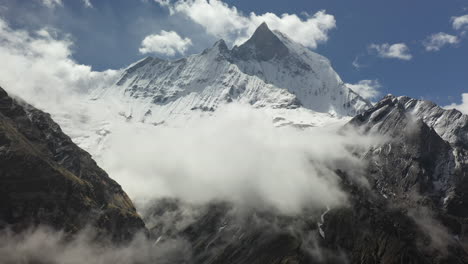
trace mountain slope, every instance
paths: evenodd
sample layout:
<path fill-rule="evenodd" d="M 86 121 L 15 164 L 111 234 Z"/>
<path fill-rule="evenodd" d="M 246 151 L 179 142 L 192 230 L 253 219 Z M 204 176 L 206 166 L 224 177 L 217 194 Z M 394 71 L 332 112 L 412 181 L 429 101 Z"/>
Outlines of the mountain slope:
<path fill-rule="evenodd" d="M 144 229 L 144 224 L 135 209 L 131 201 L 121 187 L 114 181 L 94 162 L 89 154 L 78 147 L 62 132 L 60 127 L 45 113 L 18 99 L 12 98 L 0 87 L 0 228 L 8 227 L 18 230 L 31 226 L 46 225 L 73 233 L 78 231 L 90 224 L 94 226 L 104 234 L 118 240 L 130 238 L 134 232 Z"/>

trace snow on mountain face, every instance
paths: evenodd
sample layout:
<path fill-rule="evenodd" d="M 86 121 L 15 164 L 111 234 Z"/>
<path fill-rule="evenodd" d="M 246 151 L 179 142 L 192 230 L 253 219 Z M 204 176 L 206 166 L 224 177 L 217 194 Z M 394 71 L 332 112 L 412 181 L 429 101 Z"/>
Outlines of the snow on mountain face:
<path fill-rule="evenodd" d="M 366 159 L 371 160 L 371 175 L 375 178 L 382 193 L 388 196 L 414 188 L 422 193 L 429 192 L 446 193 L 454 180 L 455 161 L 450 145 L 439 136 L 436 131 L 416 116 L 408 113 L 404 106 L 398 98 L 388 95 L 371 109 L 351 119 L 350 124 L 364 130 L 387 136 L 390 140 L 383 145 L 374 147 L 366 155 Z"/>
<path fill-rule="evenodd" d="M 456 110 L 446 110 L 428 101 L 412 99 L 404 96 L 396 97 L 389 94 L 372 108 L 352 119 L 350 124 L 361 129 L 365 133 L 369 131 L 388 136 L 390 140 L 383 145 L 370 149 L 365 158 L 370 161 L 369 174 L 376 183 L 376 187 L 384 197 L 395 197 L 401 199 L 399 194 L 414 190 L 421 194 L 428 195 L 441 208 L 448 211 L 452 214 L 465 217 L 468 213 L 465 205 L 468 200 L 466 193 L 468 164 L 468 116 L 462 114 Z"/>
<path fill-rule="evenodd" d="M 327 59 L 294 42 L 279 32 L 271 32 L 266 24 L 262 24 L 247 42 L 230 50 L 221 39 L 213 47 L 201 53 L 177 60 L 171 61 L 148 57 L 128 67 L 114 86 L 93 93 L 94 100 L 116 99 L 126 104 L 125 116 L 139 122 L 158 124 L 175 118 L 192 116 L 194 111 L 211 112 L 230 102 L 237 102 L 249 104 L 256 108 L 291 109 L 303 108 L 337 117 L 352 116 L 370 107 L 370 103 L 346 87 Z"/>
<path fill-rule="evenodd" d="M 405 110 L 423 120 L 427 125 L 431 127 L 445 140 L 451 144 L 457 146 L 468 148 L 468 116 L 463 114 L 457 110 L 453 109 L 449 110 L 444 109 L 429 101 L 418 100 L 403 96 L 397 98 L 398 102 L 404 106 Z"/>
<path fill-rule="evenodd" d="M 419 100 L 404 96 L 396 97 L 392 95 L 387 95 L 377 104 L 373 107 L 380 110 L 375 111 L 371 117 L 371 119 L 377 119 L 376 124 L 379 125 L 385 120 L 382 117 L 387 109 L 383 109 L 387 106 L 382 102 L 388 102 L 394 105 L 393 111 L 398 111 L 404 114 L 411 116 L 414 120 L 418 119 L 432 129 L 445 141 L 456 148 L 467 149 L 468 147 L 468 115 L 464 115 L 460 111 L 453 109 L 444 109 L 432 102 L 423 100 Z M 378 127 L 374 125 L 375 129 L 382 134 L 384 134 L 388 131 L 382 131 L 382 127 Z M 390 126 L 384 128 L 391 131 L 395 130 L 395 127 Z M 385 106 L 380 109 L 380 104 Z"/>

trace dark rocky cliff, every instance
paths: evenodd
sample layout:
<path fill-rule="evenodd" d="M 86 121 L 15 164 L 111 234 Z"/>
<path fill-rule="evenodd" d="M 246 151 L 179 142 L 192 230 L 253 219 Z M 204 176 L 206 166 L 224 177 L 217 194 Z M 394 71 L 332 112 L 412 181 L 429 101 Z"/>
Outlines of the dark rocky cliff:
<path fill-rule="evenodd" d="M 78 147 L 70 139 L 51 118 L 49 114 L 45 113 L 18 99 L 12 98 L 0 87 L 0 228 L 8 227 L 18 231 L 31 226 L 46 225 L 72 233 L 79 231 L 88 225 L 93 226 L 103 234 L 117 240 L 130 238 L 132 234 L 144 228 L 144 224 L 134 208 L 132 202 L 120 186 L 105 173 L 95 162 L 89 154 Z"/>

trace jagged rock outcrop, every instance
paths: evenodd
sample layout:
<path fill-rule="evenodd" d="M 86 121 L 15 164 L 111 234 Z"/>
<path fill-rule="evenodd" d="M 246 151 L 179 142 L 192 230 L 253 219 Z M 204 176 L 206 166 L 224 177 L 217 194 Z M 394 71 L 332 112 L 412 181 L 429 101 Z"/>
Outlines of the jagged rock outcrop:
<path fill-rule="evenodd" d="M 352 263 L 430 263 L 466 263 L 468 259 L 466 251 L 468 243 L 465 231 L 467 218 L 463 215 L 468 206 L 462 199 L 467 191 L 466 178 L 466 165 L 462 164 L 464 150 L 459 149 L 466 135 L 461 132 L 454 138 L 447 131 L 449 127 L 433 127 L 438 123 L 450 124 L 452 132 L 463 130 L 466 118 L 459 111 L 442 109 L 429 102 L 416 100 L 405 97 L 386 96 L 372 108 L 352 119 L 347 126 L 357 128 L 363 133 L 374 133 L 387 137 L 386 143 L 369 150 L 363 157 L 369 164 L 365 175 L 370 184 L 370 191 L 354 186 L 344 186 L 351 194 L 351 209 L 334 209 L 328 213 L 323 227 L 326 234 L 325 242 L 328 247 L 345 249 L 348 253 Z M 456 210 L 452 209 L 454 203 L 459 206 Z"/>
<path fill-rule="evenodd" d="M 374 181 L 382 195 L 404 199 L 410 194 L 415 193 L 431 197 L 436 204 L 442 204 L 450 191 L 450 187 L 455 185 L 456 162 L 451 145 L 440 137 L 438 133 L 421 119 L 407 111 L 397 98 L 387 96 L 370 110 L 354 118 L 348 123 L 366 133 L 375 133 L 388 138 L 386 144 L 370 150 L 364 158 L 369 161 L 368 177 Z"/>
<path fill-rule="evenodd" d="M 135 209 L 131 201 L 119 185 L 106 174 L 95 162 L 89 154 L 78 147 L 72 141 L 51 118 L 49 114 L 45 113 L 18 99 L 12 98 L 0 87 L 0 228 L 11 228 L 18 231 L 31 226 L 45 225 L 72 233 L 79 231 L 88 225 L 93 226 L 105 236 L 118 240 L 130 238 L 137 231 L 144 229 L 144 224 Z"/>

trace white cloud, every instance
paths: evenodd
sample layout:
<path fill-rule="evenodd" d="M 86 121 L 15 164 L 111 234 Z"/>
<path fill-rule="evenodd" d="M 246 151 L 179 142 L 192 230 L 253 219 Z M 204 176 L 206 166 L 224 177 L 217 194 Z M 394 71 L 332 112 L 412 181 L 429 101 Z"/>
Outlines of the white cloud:
<path fill-rule="evenodd" d="M 452 17 L 452 25 L 455 30 L 460 30 L 464 31 L 468 30 L 468 14 L 466 15 L 456 17 Z"/>
<path fill-rule="evenodd" d="M 369 50 L 376 51 L 378 56 L 384 58 L 392 58 L 404 60 L 410 60 L 412 59 L 412 55 L 410 54 L 409 49 L 406 44 L 402 43 L 398 43 L 390 45 L 391 44 L 386 43 L 378 45 L 379 44 L 372 44 L 369 46 Z"/>
<path fill-rule="evenodd" d="M 433 34 L 423 41 L 423 45 L 425 46 L 426 51 L 438 51 L 443 47 L 447 45 L 451 45 L 456 44 L 459 42 L 459 38 L 456 36 L 448 34 L 443 32 L 438 32 L 440 33 Z"/>
<path fill-rule="evenodd" d="M 146 36 L 142 42 L 139 51 L 144 54 L 149 53 L 157 53 L 166 55 L 173 56 L 177 53 L 184 54 L 188 48 L 192 43 L 191 39 L 187 38 L 183 38 L 179 36 L 176 32 L 172 31 L 166 31 L 162 30 L 159 34 L 154 34 Z"/>
<path fill-rule="evenodd" d="M 63 106 L 71 107 L 72 95 L 82 94 L 92 88 L 96 88 L 102 85 L 110 85 L 118 75 L 118 71 L 110 70 L 103 72 L 93 71 L 90 66 L 78 64 L 72 58 L 72 47 L 73 43 L 67 36 L 59 38 L 58 33 L 51 29 L 43 29 L 33 32 L 21 30 L 14 30 L 4 21 L 0 19 L 0 60 L 5 65 L 0 72 L 0 85 L 10 93 L 19 96 L 40 108 L 47 108 L 50 112 L 54 107 L 59 108 Z"/>
<path fill-rule="evenodd" d="M 334 16 L 328 14 L 324 11 L 320 11 L 311 16 L 308 14 L 304 20 L 295 14 L 283 14 L 279 16 L 272 13 L 266 13 L 259 15 L 252 12 L 248 15 L 243 14 L 234 6 L 231 7 L 227 4 L 219 0 L 194 0 L 169 2 L 169 0 L 154 0 L 162 5 L 169 8 L 171 14 L 182 14 L 203 27 L 207 33 L 218 38 L 222 38 L 230 43 L 240 44 L 248 38 L 262 22 L 266 22 L 272 30 L 278 30 L 284 33 L 297 42 L 309 48 L 316 48 L 318 44 L 328 41 L 328 31 L 336 27 L 336 22 Z"/>
<path fill-rule="evenodd" d="M 376 80 L 362 80 L 355 84 L 346 84 L 347 86 L 355 92 L 362 96 L 363 98 L 368 99 L 372 99 L 379 95 L 379 90 L 381 87 L 380 81 Z"/>
<path fill-rule="evenodd" d="M 449 109 L 456 109 L 463 113 L 468 115 L 468 93 L 463 93 L 462 96 L 462 103 L 460 104 L 456 104 L 454 103 L 450 105 L 444 107 L 444 108 Z"/>

